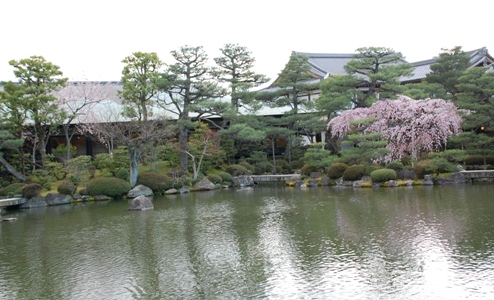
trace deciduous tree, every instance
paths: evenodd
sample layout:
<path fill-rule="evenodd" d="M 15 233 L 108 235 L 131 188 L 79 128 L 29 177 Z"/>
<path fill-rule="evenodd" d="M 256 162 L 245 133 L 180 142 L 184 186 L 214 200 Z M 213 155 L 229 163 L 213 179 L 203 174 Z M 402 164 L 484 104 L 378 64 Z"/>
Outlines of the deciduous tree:
<path fill-rule="evenodd" d="M 376 120 L 365 129 L 364 133 L 381 133 L 383 139 L 388 142 L 387 148 L 393 151 L 384 158 L 384 162 L 399 160 L 405 155 L 410 155 L 413 159 L 417 159 L 420 151 L 430 152 L 439 150 L 447 141 L 447 137 L 457 134 L 461 131 L 461 124 L 462 120 L 455 107 L 452 103 L 439 99 L 414 100 L 405 96 L 401 96 L 396 100 L 386 100 L 378 101 L 368 108 L 360 108 L 346 111 L 328 123 L 328 127 L 331 131 L 333 136 L 344 137 L 351 129 L 351 121 L 368 118 L 376 118 Z"/>

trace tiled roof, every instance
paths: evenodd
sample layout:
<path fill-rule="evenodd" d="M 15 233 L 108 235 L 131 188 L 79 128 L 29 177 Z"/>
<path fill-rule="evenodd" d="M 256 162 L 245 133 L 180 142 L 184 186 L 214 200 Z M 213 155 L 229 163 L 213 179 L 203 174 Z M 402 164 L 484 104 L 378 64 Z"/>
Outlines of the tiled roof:
<path fill-rule="evenodd" d="M 294 51 L 293 54 L 302 54 L 309 57 L 308 63 L 312 66 L 311 72 L 323 78 L 329 75 L 347 75 L 344 67 L 348 62 L 352 60 L 354 54 L 336 54 L 314 53 L 310 53 L 298 52 Z"/>

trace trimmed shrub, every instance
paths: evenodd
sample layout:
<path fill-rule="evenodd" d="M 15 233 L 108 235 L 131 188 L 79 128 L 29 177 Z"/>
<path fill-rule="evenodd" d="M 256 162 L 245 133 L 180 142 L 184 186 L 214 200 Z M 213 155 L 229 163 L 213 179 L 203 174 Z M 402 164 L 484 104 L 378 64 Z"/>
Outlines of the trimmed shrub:
<path fill-rule="evenodd" d="M 23 183 L 13 183 L 1 189 L 0 190 L 0 196 L 9 196 L 18 195 L 22 193 L 22 188 L 27 184 Z"/>
<path fill-rule="evenodd" d="M 223 181 L 222 177 L 219 177 L 221 176 L 214 174 L 210 174 L 212 175 L 208 175 L 207 177 L 212 183 L 217 184 L 221 184 Z"/>
<path fill-rule="evenodd" d="M 231 182 L 232 180 L 232 175 L 226 172 L 219 172 L 221 173 L 217 173 L 219 174 L 217 175 L 221 177 L 223 182 Z"/>
<path fill-rule="evenodd" d="M 277 174 L 284 173 L 288 173 L 289 169 L 289 164 L 286 160 L 280 159 L 276 159 L 276 172 Z"/>
<path fill-rule="evenodd" d="M 307 164 L 303 166 L 301 170 L 301 174 L 305 176 L 310 176 L 311 173 L 315 172 L 319 172 L 319 167 L 314 165 Z"/>
<path fill-rule="evenodd" d="M 126 181 L 129 180 L 129 175 L 130 177 L 129 171 L 126 169 L 121 169 L 117 171 L 115 177 L 117 177 L 118 178 Z"/>
<path fill-rule="evenodd" d="M 120 197 L 124 195 L 129 192 L 131 188 L 130 183 L 121 179 L 113 177 L 102 177 L 93 179 L 88 182 L 86 188 L 87 194 L 92 196 L 99 195 L 105 195 L 111 197 Z"/>
<path fill-rule="evenodd" d="M 22 197 L 25 198 L 29 199 L 39 195 L 43 188 L 40 184 L 36 183 L 32 183 L 25 185 L 22 189 Z"/>
<path fill-rule="evenodd" d="M 363 165 L 354 165 L 349 167 L 345 170 L 345 171 L 342 176 L 343 180 L 347 181 L 351 181 L 360 180 L 365 174 L 365 166 Z"/>
<path fill-rule="evenodd" d="M 242 161 L 237 164 L 244 167 L 252 173 L 254 171 L 254 167 L 252 165 L 245 161 Z"/>
<path fill-rule="evenodd" d="M 393 162 L 389 162 L 386 166 L 387 169 L 391 169 L 396 171 L 397 172 L 404 169 L 404 166 L 402 162 L 400 161 L 391 161 Z"/>
<path fill-rule="evenodd" d="M 140 174 L 138 174 L 137 180 L 137 184 L 141 184 L 146 186 L 153 190 L 154 194 L 158 194 L 162 193 L 173 186 L 174 181 L 171 178 L 160 173 L 152 172 L 144 172 Z"/>
<path fill-rule="evenodd" d="M 424 167 L 418 164 L 415 164 L 414 169 L 414 171 L 416 175 L 417 179 L 423 179 L 426 174 L 426 171 Z"/>
<path fill-rule="evenodd" d="M 255 164 L 254 167 L 261 169 L 261 172 L 264 173 L 272 173 L 273 171 L 273 164 L 270 162 L 266 161 L 264 162 L 260 162 Z"/>
<path fill-rule="evenodd" d="M 370 176 L 370 174 L 374 171 L 379 169 L 378 167 L 374 166 L 365 166 L 365 176 Z"/>
<path fill-rule="evenodd" d="M 239 165 L 233 164 L 235 165 L 231 165 L 227 166 L 226 171 L 227 172 L 233 176 L 248 175 L 252 174 L 251 173 L 245 166 Z"/>
<path fill-rule="evenodd" d="M 94 178 L 96 173 L 96 167 L 94 165 L 90 165 L 89 167 L 88 165 L 88 171 L 90 175 L 90 178 Z"/>
<path fill-rule="evenodd" d="M 372 182 L 380 183 L 385 182 L 391 180 L 396 180 L 397 176 L 397 174 L 395 170 L 391 169 L 380 169 L 372 172 L 370 175 Z"/>
<path fill-rule="evenodd" d="M 348 167 L 348 165 L 344 163 L 335 163 L 328 169 L 327 174 L 327 176 L 332 179 L 337 179 L 343 176 L 343 174 Z"/>
<path fill-rule="evenodd" d="M 58 193 L 73 196 L 76 190 L 76 186 L 71 182 L 67 181 L 63 181 L 58 185 L 57 190 Z"/>

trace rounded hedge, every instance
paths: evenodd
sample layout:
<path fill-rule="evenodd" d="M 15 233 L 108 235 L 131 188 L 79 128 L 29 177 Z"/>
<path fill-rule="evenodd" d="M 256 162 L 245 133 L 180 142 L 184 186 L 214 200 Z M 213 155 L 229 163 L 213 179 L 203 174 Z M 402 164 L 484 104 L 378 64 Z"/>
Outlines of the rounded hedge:
<path fill-rule="evenodd" d="M 239 165 L 233 164 L 235 165 L 230 165 L 226 167 L 226 172 L 227 172 L 233 176 L 248 175 L 252 174 L 251 173 L 245 166 Z"/>
<path fill-rule="evenodd" d="M 0 190 L 0 196 L 6 196 L 17 195 L 22 193 L 22 188 L 27 184 L 23 183 L 13 183 L 1 189 Z"/>
<path fill-rule="evenodd" d="M 309 164 L 305 164 L 301 169 L 301 174 L 305 176 L 311 176 L 309 175 L 313 172 L 319 172 L 319 167 L 314 165 Z"/>
<path fill-rule="evenodd" d="M 22 197 L 25 198 L 29 199 L 34 197 L 40 195 L 41 192 L 43 188 L 40 184 L 36 183 L 26 184 L 22 189 Z"/>
<path fill-rule="evenodd" d="M 395 170 L 391 169 L 380 169 L 373 171 L 370 175 L 372 182 L 380 183 L 385 182 L 391 180 L 396 180 L 397 176 L 397 174 Z"/>
<path fill-rule="evenodd" d="M 212 175 L 208 175 L 207 177 L 212 183 L 217 184 L 221 184 L 223 181 L 222 177 L 216 174 L 210 174 Z"/>
<path fill-rule="evenodd" d="M 219 172 L 221 173 L 217 173 L 219 174 L 217 175 L 221 177 L 223 182 L 231 182 L 232 180 L 232 175 L 226 172 Z"/>
<path fill-rule="evenodd" d="M 113 177 L 100 177 L 102 178 L 97 178 L 89 181 L 86 186 L 86 190 L 87 194 L 91 196 L 100 195 L 105 195 L 111 197 L 120 197 L 125 194 L 129 192 L 131 188 L 130 183 L 121 179 Z"/>
<path fill-rule="evenodd" d="M 348 165 L 344 163 L 335 163 L 328 169 L 327 174 L 327 176 L 332 179 L 337 179 L 343 176 L 343 174 L 348 167 Z"/>
<path fill-rule="evenodd" d="M 354 165 L 349 167 L 344 171 L 344 172 L 342 176 L 343 180 L 347 181 L 351 181 L 360 180 L 365 174 L 365 166 L 363 165 Z"/>
<path fill-rule="evenodd" d="M 144 172 L 139 174 L 138 175 L 137 180 L 137 184 L 140 184 L 149 187 L 155 194 L 159 194 L 173 187 L 173 180 L 169 177 L 163 174 L 154 172 Z"/>
<path fill-rule="evenodd" d="M 57 192 L 60 194 L 70 195 L 70 196 L 74 195 L 75 191 L 76 191 L 76 187 L 72 182 L 68 181 L 64 181 L 60 183 L 57 188 Z"/>
<path fill-rule="evenodd" d="M 404 169 L 404 166 L 402 162 L 400 161 L 390 161 L 386 166 L 387 169 L 392 169 L 398 172 L 403 169 Z"/>

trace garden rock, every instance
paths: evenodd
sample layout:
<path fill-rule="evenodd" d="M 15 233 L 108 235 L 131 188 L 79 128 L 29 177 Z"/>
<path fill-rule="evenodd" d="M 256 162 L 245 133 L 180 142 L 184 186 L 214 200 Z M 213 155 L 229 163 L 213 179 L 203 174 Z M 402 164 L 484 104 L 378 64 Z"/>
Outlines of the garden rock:
<path fill-rule="evenodd" d="M 108 196 L 104 195 L 96 195 L 93 197 L 94 201 L 105 201 L 112 200 L 112 198 Z"/>
<path fill-rule="evenodd" d="M 449 177 L 456 183 L 467 183 L 469 182 L 462 173 L 458 172 L 454 173 Z"/>
<path fill-rule="evenodd" d="M 185 186 L 181 188 L 179 192 L 181 194 L 183 194 L 190 193 L 190 189 L 187 187 Z"/>
<path fill-rule="evenodd" d="M 386 185 L 389 187 L 398 187 L 398 183 L 394 180 L 389 180 Z"/>
<path fill-rule="evenodd" d="M 47 206 L 47 203 L 44 197 L 40 196 L 36 196 L 27 200 L 27 202 L 21 205 L 20 208 L 23 209 L 27 209 L 39 207 L 43 207 Z"/>
<path fill-rule="evenodd" d="M 316 180 L 309 180 L 308 185 L 310 187 L 317 187 L 318 185 L 318 181 Z"/>
<path fill-rule="evenodd" d="M 131 200 L 129 203 L 128 209 L 131 210 L 142 211 L 147 210 L 154 209 L 154 206 L 152 202 L 148 197 L 141 195 L 139 195 L 139 196 Z"/>
<path fill-rule="evenodd" d="M 209 179 L 205 178 L 201 180 L 194 184 L 194 189 L 199 190 L 213 190 L 215 189 L 215 185 Z"/>
<path fill-rule="evenodd" d="M 422 185 L 433 185 L 432 176 L 433 175 L 427 174 L 429 175 L 425 175 L 423 181 L 422 180 Z"/>
<path fill-rule="evenodd" d="M 304 183 L 303 180 L 297 180 L 295 184 L 295 188 L 296 187 L 300 188 L 303 184 Z"/>
<path fill-rule="evenodd" d="M 243 175 L 241 176 L 233 177 L 232 179 L 233 185 L 239 187 L 254 186 L 255 184 L 255 183 L 252 177 L 247 175 Z"/>
<path fill-rule="evenodd" d="M 321 180 L 322 185 L 325 186 L 329 186 L 331 181 L 332 180 L 328 177 L 323 177 Z"/>
<path fill-rule="evenodd" d="M 138 185 L 128 192 L 127 196 L 130 198 L 135 198 L 142 195 L 143 196 L 150 197 L 148 196 L 153 196 L 153 192 L 149 187 L 142 185 Z"/>
<path fill-rule="evenodd" d="M 50 193 L 46 195 L 45 200 L 47 204 L 47 205 L 51 206 L 56 205 L 70 204 L 73 200 L 73 198 L 69 195 L 54 193 Z"/>
<path fill-rule="evenodd" d="M 165 194 L 177 194 L 178 192 L 176 189 L 172 188 L 167 190 L 166 189 Z"/>

